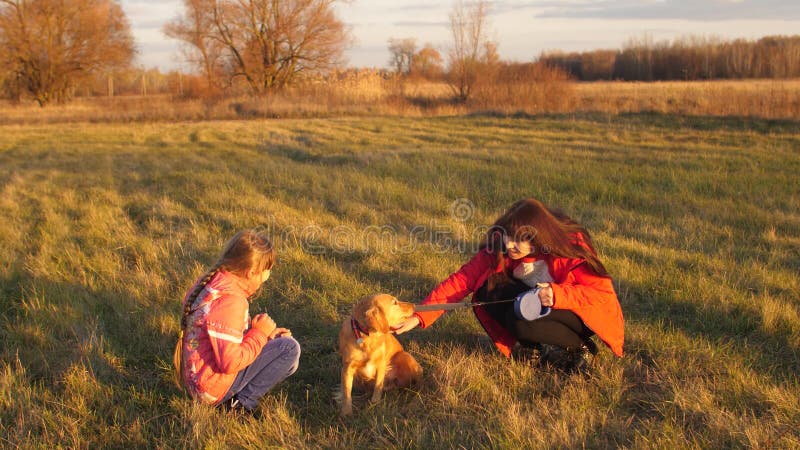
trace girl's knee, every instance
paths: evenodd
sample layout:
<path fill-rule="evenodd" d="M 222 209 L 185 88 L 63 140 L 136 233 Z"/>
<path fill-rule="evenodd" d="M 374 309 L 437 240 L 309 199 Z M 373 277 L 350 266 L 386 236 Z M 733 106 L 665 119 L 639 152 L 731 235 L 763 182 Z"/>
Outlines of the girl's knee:
<path fill-rule="evenodd" d="M 298 357 L 301 351 L 300 345 L 293 337 L 286 336 L 278 338 L 281 342 L 282 349 L 288 354 L 297 355 Z"/>
<path fill-rule="evenodd" d="M 290 374 L 294 373 L 298 368 L 301 351 L 300 345 L 293 337 L 285 336 L 274 339 L 278 345 L 282 354 L 282 358 L 288 362 L 291 362 L 290 370 Z"/>

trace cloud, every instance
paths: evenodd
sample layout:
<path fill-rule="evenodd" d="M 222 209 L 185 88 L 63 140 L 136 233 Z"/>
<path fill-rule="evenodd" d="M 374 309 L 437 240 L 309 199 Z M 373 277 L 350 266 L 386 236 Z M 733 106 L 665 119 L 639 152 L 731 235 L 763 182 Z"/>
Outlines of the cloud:
<path fill-rule="evenodd" d="M 437 11 L 443 9 L 442 5 L 441 5 L 434 2 L 430 3 L 406 4 L 391 8 L 387 9 L 392 12 L 399 12 L 403 13 L 416 12 Z"/>
<path fill-rule="evenodd" d="M 648 0 L 641 1 L 627 0 L 618 1 L 597 0 L 589 1 L 555 2 L 551 1 L 503 2 L 507 8 L 513 7 L 538 8 L 539 12 L 535 13 L 535 17 L 551 18 L 636 19 L 667 19 L 697 21 L 754 20 L 762 19 L 793 20 L 800 19 L 800 3 L 796 0 Z"/>
<path fill-rule="evenodd" d="M 148 31 L 149 30 L 156 30 L 160 31 L 164 26 L 166 22 L 165 20 L 153 19 L 148 19 L 144 20 L 137 20 L 135 27 L 138 30 Z"/>
<path fill-rule="evenodd" d="M 561 7 L 575 3 L 568 1 L 558 1 L 552 0 L 538 1 L 534 0 L 530 1 L 498 0 L 491 3 L 490 13 L 495 15 L 513 12 L 518 12 L 528 10 L 540 10 L 544 8 L 555 7 Z"/>
<path fill-rule="evenodd" d="M 146 50 L 148 52 L 159 52 L 174 51 L 179 48 L 180 44 L 174 41 L 160 41 L 158 42 L 151 42 L 141 43 L 142 50 Z M 141 52 L 144 53 L 144 51 Z"/>
<path fill-rule="evenodd" d="M 449 27 L 449 22 L 445 21 L 399 21 L 393 23 L 394 26 L 405 27 L 411 27 L 415 28 L 420 27 Z"/>

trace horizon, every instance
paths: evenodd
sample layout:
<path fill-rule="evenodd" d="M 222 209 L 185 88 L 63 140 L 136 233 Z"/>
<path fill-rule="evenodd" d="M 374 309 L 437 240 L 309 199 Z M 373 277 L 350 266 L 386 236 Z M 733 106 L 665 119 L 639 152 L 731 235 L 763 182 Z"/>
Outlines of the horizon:
<path fill-rule="evenodd" d="M 693 2 L 686 0 L 664 0 L 656 2 L 595 0 L 586 2 L 566 1 L 506 1 L 492 1 L 489 17 L 489 37 L 498 44 L 498 53 L 502 59 L 513 61 L 535 61 L 543 51 L 579 52 L 606 49 L 620 50 L 628 39 L 647 35 L 657 42 L 693 35 L 718 37 L 725 40 L 742 39 L 754 40 L 770 35 L 795 35 L 800 28 L 800 4 L 782 0 L 753 1 L 749 0 L 715 0 L 703 2 Z M 450 40 L 449 17 L 452 1 L 442 5 L 417 3 L 400 6 L 388 0 L 367 1 L 356 0 L 348 4 L 335 5 L 340 20 L 350 27 L 354 44 L 344 52 L 347 67 L 362 68 L 388 68 L 389 55 L 388 38 L 415 38 L 419 47 L 429 43 L 444 54 Z M 137 48 L 136 65 L 166 71 L 177 70 L 188 71 L 192 69 L 181 52 L 179 42 L 164 35 L 162 31 L 164 24 L 178 15 L 183 8 L 180 0 L 121 0 L 120 4 L 128 17 Z"/>

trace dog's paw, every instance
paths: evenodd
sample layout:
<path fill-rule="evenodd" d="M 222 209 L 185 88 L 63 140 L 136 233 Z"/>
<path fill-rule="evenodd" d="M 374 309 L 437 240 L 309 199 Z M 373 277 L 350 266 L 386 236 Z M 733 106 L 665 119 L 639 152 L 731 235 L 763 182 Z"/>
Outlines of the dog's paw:
<path fill-rule="evenodd" d="M 342 408 L 341 412 L 341 416 L 343 417 L 348 416 L 352 414 L 352 405 L 344 405 Z"/>
<path fill-rule="evenodd" d="M 381 398 L 381 391 L 375 391 L 372 396 L 370 400 L 370 402 L 374 404 L 380 402 Z"/>

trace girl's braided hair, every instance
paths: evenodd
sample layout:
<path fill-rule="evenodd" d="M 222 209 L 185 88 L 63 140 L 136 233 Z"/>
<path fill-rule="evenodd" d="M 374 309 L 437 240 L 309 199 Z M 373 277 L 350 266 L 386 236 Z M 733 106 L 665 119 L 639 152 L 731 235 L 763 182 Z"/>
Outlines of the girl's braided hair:
<path fill-rule="evenodd" d="M 247 278 L 250 273 L 260 273 L 273 267 L 275 260 L 275 252 L 271 242 L 265 233 L 252 229 L 248 229 L 239 232 L 226 243 L 220 256 L 211 269 L 202 276 L 186 299 L 181 320 L 180 336 L 174 354 L 175 375 L 178 386 L 182 386 L 182 356 L 183 334 L 188 324 L 188 319 L 193 311 L 197 298 L 212 279 L 222 270 L 229 272 L 243 278 Z M 249 300 L 258 295 L 258 290 L 247 299 Z"/>
<path fill-rule="evenodd" d="M 184 309 L 181 320 L 181 330 L 185 330 L 187 323 L 188 316 L 191 314 L 193 305 L 200 293 L 219 271 L 220 267 L 215 265 L 214 267 L 207 272 L 197 284 L 185 302 Z"/>

